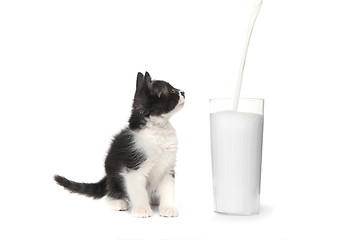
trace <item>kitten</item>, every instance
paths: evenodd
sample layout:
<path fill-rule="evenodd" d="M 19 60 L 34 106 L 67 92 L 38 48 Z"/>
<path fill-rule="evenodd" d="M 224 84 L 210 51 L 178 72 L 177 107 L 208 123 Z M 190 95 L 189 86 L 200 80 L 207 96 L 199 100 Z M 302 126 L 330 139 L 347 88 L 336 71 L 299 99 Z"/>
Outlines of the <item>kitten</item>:
<path fill-rule="evenodd" d="M 133 102 L 131 115 L 127 127 L 114 137 L 105 161 L 106 176 L 97 183 L 77 183 L 56 174 L 54 178 L 56 182 L 67 190 L 97 199 L 107 196 L 114 209 L 120 211 L 128 211 L 130 203 L 132 208 L 131 214 L 135 217 L 150 217 L 152 213 L 150 204 L 159 205 L 159 214 L 164 217 L 175 217 L 179 215 L 174 200 L 174 170 L 177 147 L 177 139 L 175 131 L 169 121 L 170 117 L 184 106 L 185 93 L 164 81 L 152 81 L 147 71 L 145 76 L 141 73 L 137 74 L 136 90 Z"/>

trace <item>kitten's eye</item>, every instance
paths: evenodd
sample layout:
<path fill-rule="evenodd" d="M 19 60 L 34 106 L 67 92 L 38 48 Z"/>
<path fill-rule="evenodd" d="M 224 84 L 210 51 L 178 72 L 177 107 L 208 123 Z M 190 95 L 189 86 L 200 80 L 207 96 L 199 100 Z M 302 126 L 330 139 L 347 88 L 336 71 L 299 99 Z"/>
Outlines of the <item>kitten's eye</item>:
<path fill-rule="evenodd" d="M 176 93 L 176 91 L 177 90 L 173 89 L 169 92 L 174 93 Z"/>

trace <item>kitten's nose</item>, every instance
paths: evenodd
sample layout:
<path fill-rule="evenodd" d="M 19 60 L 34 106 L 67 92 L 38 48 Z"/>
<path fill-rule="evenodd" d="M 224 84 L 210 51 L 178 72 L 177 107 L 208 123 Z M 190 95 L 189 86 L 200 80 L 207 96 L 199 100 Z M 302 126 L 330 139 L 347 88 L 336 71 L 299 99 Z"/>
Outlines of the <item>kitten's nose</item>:
<path fill-rule="evenodd" d="M 180 90 L 181 95 L 185 98 L 185 92 L 182 90 Z"/>

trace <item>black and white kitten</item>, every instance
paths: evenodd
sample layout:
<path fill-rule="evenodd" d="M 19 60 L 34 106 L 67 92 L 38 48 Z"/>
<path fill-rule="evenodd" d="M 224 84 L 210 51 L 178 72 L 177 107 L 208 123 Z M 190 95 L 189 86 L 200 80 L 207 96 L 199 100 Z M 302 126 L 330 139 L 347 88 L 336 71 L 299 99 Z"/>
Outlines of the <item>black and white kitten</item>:
<path fill-rule="evenodd" d="M 97 183 L 78 183 L 57 175 L 53 178 L 58 184 L 73 192 L 97 199 L 107 196 L 114 209 L 120 211 L 128 210 L 130 202 L 132 215 L 136 217 L 149 217 L 153 214 L 150 204 L 159 205 L 159 212 L 162 217 L 175 217 L 179 215 L 174 200 L 174 170 L 177 148 L 177 139 L 175 130 L 168 119 L 184 106 L 185 92 L 173 87 L 165 81 L 152 81 L 150 75 L 146 72 L 145 76 L 139 72 L 137 76 L 136 90 L 128 126 L 115 136 L 113 140 L 105 160 L 105 166 L 106 176 Z"/>

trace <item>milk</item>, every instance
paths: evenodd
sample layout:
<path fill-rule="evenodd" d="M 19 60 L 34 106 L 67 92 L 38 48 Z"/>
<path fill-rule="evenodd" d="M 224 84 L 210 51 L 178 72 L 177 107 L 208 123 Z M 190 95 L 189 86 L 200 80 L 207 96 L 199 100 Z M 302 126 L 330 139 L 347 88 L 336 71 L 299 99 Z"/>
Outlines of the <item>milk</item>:
<path fill-rule="evenodd" d="M 213 172 L 213 179 L 215 210 L 216 212 L 232 214 L 245 215 L 254 214 L 259 212 L 260 200 L 260 190 L 262 147 L 263 131 L 263 115 L 254 113 L 247 113 L 231 111 L 220 111 L 210 114 L 211 140 L 211 148 Z"/>
<path fill-rule="evenodd" d="M 240 99 L 240 93 L 245 65 L 247 53 L 252 33 L 256 20 L 261 8 L 263 0 L 256 0 L 253 8 L 251 16 L 249 21 L 248 30 L 244 47 L 241 63 L 238 78 L 236 84 L 234 99 L 233 105 L 233 109 L 235 112 L 238 108 L 238 104 Z"/>

